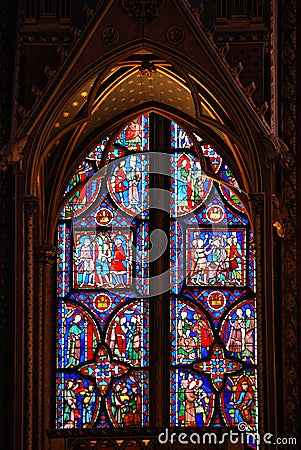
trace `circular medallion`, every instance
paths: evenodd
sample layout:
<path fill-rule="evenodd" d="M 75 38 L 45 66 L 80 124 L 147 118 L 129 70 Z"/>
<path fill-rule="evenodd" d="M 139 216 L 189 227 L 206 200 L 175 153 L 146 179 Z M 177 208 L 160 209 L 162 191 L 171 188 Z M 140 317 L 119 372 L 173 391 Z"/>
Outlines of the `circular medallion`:
<path fill-rule="evenodd" d="M 170 28 L 167 33 L 167 38 L 170 43 L 177 44 L 182 43 L 185 37 L 185 33 L 183 29 L 181 27 L 177 26 L 174 26 Z"/>
<path fill-rule="evenodd" d="M 95 219 L 98 225 L 99 224 L 101 226 L 105 226 L 109 225 L 112 222 L 113 218 L 113 214 L 109 209 L 105 208 L 101 208 L 95 215 Z"/>
<path fill-rule="evenodd" d="M 180 216 L 191 213 L 205 202 L 211 192 L 212 184 L 212 180 L 203 173 L 200 162 L 197 158 L 192 155 L 182 153 L 176 155 L 172 166 L 173 172 L 173 181 L 171 186 L 172 192 L 175 192 L 174 198 L 174 204 L 172 204 L 172 213 Z"/>
<path fill-rule="evenodd" d="M 223 208 L 219 205 L 215 204 L 216 205 L 212 205 L 207 209 L 206 214 L 207 219 L 212 223 L 217 223 L 222 221 L 224 217 L 224 212 Z"/>
<path fill-rule="evenodd" d="M 114 201 L 123 211 L 132 216 L 147 217 L 148 211 L 148 164 L 149 154 L 131 154 L 114 162 L 111 167 L 111 175 L 108 180 L 108 189 Z"/>
<path fill-rule="evenodd" d="M 118 42 L 120 38 L 120 34 L 118 29 L 114 27 L 107 27 L 103 30 L 102 34 L 102 38 L 105 43 L 109 45 L 113 45 L 117 43 Z"/>
<path fill-rule="evenodd" d="M 220 310 L 224 307 L 226 303 L 226 300 L 225 295 L 218 291 L 213 291 L 215 292 L 211 292 L 208 297 L 208 303 L 210 307 L 211 308 L 216 311 Z"/>
<path fill-rule="evenodd" d="M 96 309 L 102 312 L 110 308 L 111 304 L 111 300 L 109 296 L 106 294 L 103 293 L 98 295 L 93 299 L 93 304 L 95 308 Z"/>

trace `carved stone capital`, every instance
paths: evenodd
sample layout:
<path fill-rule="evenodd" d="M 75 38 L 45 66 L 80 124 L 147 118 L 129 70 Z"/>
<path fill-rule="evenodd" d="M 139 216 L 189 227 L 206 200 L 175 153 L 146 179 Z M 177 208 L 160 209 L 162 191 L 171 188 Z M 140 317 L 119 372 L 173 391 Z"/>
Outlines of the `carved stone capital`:
<path fill-rule="evenodd" d="M 286 220 L 283 206 L 281 197 L 278 198 L 275 193 L 272 196 L 272 217 L 273 225 L 276 229 L 278 236 L 283 238 L 285 235 L 285 228 L 286 228 L 285 224 Z"/>
<path fill-rule="evenodd" d="M 28 135 L 16 141 L 8 142 L 0 151 L 0 171 L 5 172 L 8 168 L 8 166 L 12 166 L 19 169 L 22 173 L 23 159 L 24 157 L 22 153 L 26 145 L 28 140 Z"/>
<path fill-rule="evenodd" d="M 27 215 L 29 216 L 33 216 L 37 209 L 39 204 L 39 197 L 30 195 L 25 195 L 22 200 L 24 206 L 24 210 Z"/>
<path fill-rule="evenodd" d="M 253 210 L 256 215 L 260 215 L 263 213 L 264 207 L 264 197 L 263 193 L 252 193 L 254 194 L 249 194 L 249 199 Z"/>
<path fill-rule="evenodd" d="M 42 265 L 53 265 L 53 264 L 55 260 L 56 251 L 56 247 L 52 245 L 49 245 L 46 244 L 42 245 L 36 245 L 34 248 L 34 252 L 35 258 L 38 263 Z"/>
<path fill-rule="evenodd" d="M 284 168 L 290 168 L 292 163 L 292 158 L 290 154 L 288 146 L 279 138 L 272 134 L 268 137 L 263 135 L 261 138 L 265 151 L 265 168 L 269 168 L 271 163 L 274 162 L 278 164 Z"/>

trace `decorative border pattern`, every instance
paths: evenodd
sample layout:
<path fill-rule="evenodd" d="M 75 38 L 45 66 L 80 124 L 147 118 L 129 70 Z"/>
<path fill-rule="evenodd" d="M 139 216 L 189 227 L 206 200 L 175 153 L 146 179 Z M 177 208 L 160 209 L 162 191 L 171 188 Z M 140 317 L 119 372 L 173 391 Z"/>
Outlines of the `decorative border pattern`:
<path fill-rule="evenodd" d="M 122 0 L 122 6 L 126 12 L 128 12 L 131 17 L 138 23 L 150 23 L 158 14 L 161 8 L 164 6 L 165 0 L 137 0 L 133 1 L 127 0 Z"/>

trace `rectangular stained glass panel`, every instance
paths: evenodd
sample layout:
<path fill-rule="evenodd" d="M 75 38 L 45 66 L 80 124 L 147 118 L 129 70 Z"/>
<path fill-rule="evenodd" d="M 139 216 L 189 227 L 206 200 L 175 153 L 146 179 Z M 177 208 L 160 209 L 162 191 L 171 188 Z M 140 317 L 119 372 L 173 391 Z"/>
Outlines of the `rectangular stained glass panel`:
<path fill-rule="evenodd" d="M 221 229 L 216 226 L 214 229 L 187 229 L 187 261 L 188 273 L 187 284 L 192 286 L 199 285 L 207 285 L 226 286 L 230 285 L 237 286 L 244 286 L 246 282 L 246 235 L 244 229 Z"/>
<path fill-rule="evenodd" d="M 75 288 L 90 289 L 93 287 L 121 287 L 130 286 L 132 281 L 132 232 L 124 230 L 108 231 L 99 233 L 89 230 L 76 230 L 74 233 L 74 240 L 75 246 L 73 256 L 73 280 Z"/>

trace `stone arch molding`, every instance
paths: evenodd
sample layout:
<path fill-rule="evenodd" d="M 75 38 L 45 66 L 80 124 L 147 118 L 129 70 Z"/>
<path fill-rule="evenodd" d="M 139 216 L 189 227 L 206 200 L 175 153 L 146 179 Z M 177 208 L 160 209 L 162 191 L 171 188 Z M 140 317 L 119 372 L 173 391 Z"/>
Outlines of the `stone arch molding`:
<path fill-rule="evenodd" d="M 180 53 L 176 53 L 170 49 L 151 43 L 147 47 L 134 45 L 125 52 L 123 48 L 112 58 L 108 60 L 104 57 L 95 65 L 85 68 L 72 83 L 62 87 L 57 96 L 52 95 L 52 102 L 44 107 L 45 114 L 42 120 L 34 127 L 35 131 L 30 137 L 32 151 L 28 150 L 28 158 L 33 171 L 29 189 L 34 189 L 35 180 L 45 158 L 49 156 L 66 136 L 72 134 L 72 143 L 68 141 L 68 150 L 75 154 L 75 148 L 83 148 L 82 142 L 88 139 L 82 137 L 87 128 L 93 140 L 96 132 L 112 128 L 112 123 L 121 122 L 121 115 L 134 116 L 146 109 L 156 109 L 185 123 L 190 124 L 210 141 L 218 146 L 221 153 L 237 163 L 240 173 L 245 172 L 246 176 L 244 182 L 247 191 L 251 191 L 251 186 L 259 191 L 258 175 L 261 171 L 261 157 L 257 149 L 255 128 L 261 134 L 263 130 L 246 107 L 246 114 L 241 114 L 242 100 L 238 95 L 234 102 L 232 92 L 225 89 L 220 80 L 215 79 L 204 67 L 192 64 L 191 59 Z M 139 58 L 144 55 L 156 58 L 156 68 L 165 83 L 164 92 L 154 98 L 143 94 L 144 99 L 134 102 L 128 89 L 126 101 L 127 108 L 121 108 L 119 103 L 116 112 L 102 119 L 98 117 L 97 110 L 114 97 L 120 85 L 119 79 L 114 79 L 114 72 L 127 65 L 130 59 L 132 66 L 125 74 L 126 78 L 137 78 Z M 186 104 L 191 110 L 184 110 L 181 106 L 182 99 L 169 99 L 168 83 L 173 83 L 175 89 L 181 89 L 187 96 Z M 141 77 L 146 91 L 151 83 L 149 79 Z M 72 116 L 72 108 L 77 104 L 80 106 Z M 136 86 L 136 91 L 142 81 L 138 80 Z M 109 87 L 105 84 L 112 78 Z M 79 162 L 81 156 L 78 149 Z M 101 97 L 106 100 L 98 101 Z M 235 175 L 240 178 L 239 172 Z"/>
<path fill-rule="evenodd" d="M 31 167 L 32 175 L 27 181 L 27 191 L 36 192 L 36 180 L 44 158 L 52 151 L 52 146 L 67 133 L 88 122 L 93 122 L 92 116 L 94 95 L 110 72 L 125 63 L 129 58 L 155 56 L 158 64 L 170 71 L 171 78 L 176 74 L 183 80 L 190 92 L 195 113 L 186 115 L 197 120 L 200 128 L 208 126 L 209 136 L 220 138 L 222 133 L 237 146 L 229 150 L 232 159 L 241 171 L 253 175 L 245 182 L 247 191 L 251 190 L 251 186 L 256 190 L 260 190 L 257 179 L 262 170 L 255 134 L 267 134 L 267 130 L 248 104 L 242 91 L 237 85 L 230 71 L 224 64 L 214 46 L 210 41 L 185 2 L 162 2 L 162 7 L 150 25 L 143 24 L 143 33 L 141 23 L 136 23 L 128 16 L 117 2 L 100 2 L 89 22 L 69 51 L 29 117 L 21 126 L 18 132 L 18 136 L 31 135 L 23 154 Z M 88 93 L 87 102 L 78 115 L 74 116 L 72 121 L 64 120 L 67 126 L 53 135 L 52 130 L 58 122 L 59 115 L 70 112 L 65 107 L 79 91 Z M 168 41 L 168 32 L 175 24 L 168 11 L 178 12 L 185 39 L 180 43 Z M 109 45 L 100 39 L 107 28 L 121 32 L 119 38 Z M 126 36 L 117 19 L 112 19 L 114 13 L 122 18 L 122 26 L 129 31 Z M 167 103 L 168 95 L 165 94 L 160 106 Z M 93 87 L 87 91 L 86 86 L 92 83 Z M 199 100 L 204 96 L 204 102 Z"/>

